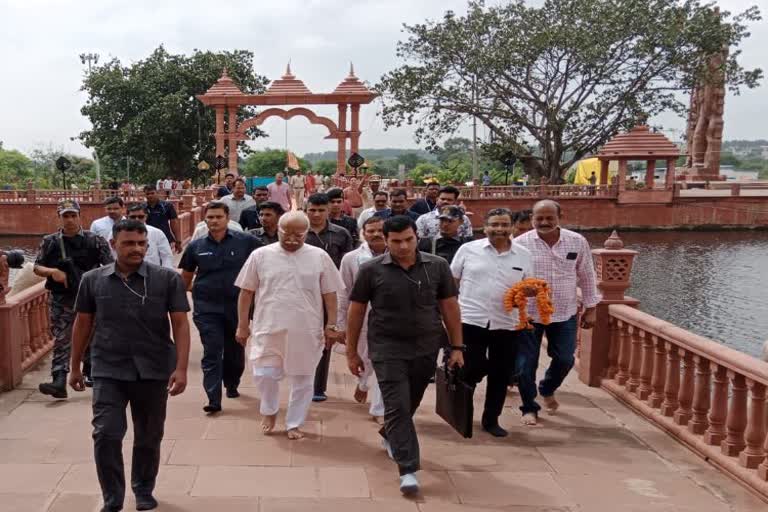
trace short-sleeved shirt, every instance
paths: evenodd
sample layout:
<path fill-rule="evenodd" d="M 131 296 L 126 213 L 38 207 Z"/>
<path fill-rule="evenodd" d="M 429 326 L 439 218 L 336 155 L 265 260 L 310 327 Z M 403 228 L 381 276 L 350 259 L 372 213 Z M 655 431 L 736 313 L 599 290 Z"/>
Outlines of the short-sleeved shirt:
<path fill-rule="evenodd" d="M 79 289 L 75 308 L 77 312 L 95 314 L 94 331 L 91 345 L 92 376 L 130 381 L 142 379 L 167 380 L 176 368 L 176 348 L 171 337 L 169 313 L 190 311 L 183 279 L 173 270 L 143 262 L 141 266 L 124 280 L 115 270 L 115 264 L 110 264 L 88 272 L 84 275 Z"/>
<path fill-rule="evenodd" d="M 354 249 L 354 244 L 350 233 L 345 229 L 330 222 L 326 222 L 326 227 L 318 234 L 310 229 L 307 235 L 305 243 L 323 249 L 332 259 L 337 269 L 340 267 L 343 256 Z"/>
<path fill-rule="evenodd" d="M 225 203 L 228 207 L 230 220 L 237 222 L 240 222 L 241 218 L 241 214 L 245 209 L 256 205 L 255 200 L 250 196 L 246 195 L 239 199 L 235 198 L 234 194 L 230 194 L 220 199 L 221 202 Z"/>
<path fill-rule="evenodd" d="M 446 337 L 438 302 L 459 294 L 448 263 L 438 256 L 417 252 L 416 263 L 407 271 L 394 261 L 389 253 L 375 258 L 361 265 L 350 296 L 350 301 L 366 304 L 370 303 L 371 309 L 368 322 L 368 337 L 369 357 L 374 361 L 401 359 L 409 360 L 437 352 Z"/>
<path fill-rule="evenodd" d="M 148 213 L 146 224 L 155 227 L 163 232 L 170 243 L 175 241 L 170 225 L 170 221 L 178 218 L 178 215 L 173 204 L 167 201 L 159 201 L 153 206 L 151 206 L 147 203 L 145 203 Z"/>
<path fill-rule="evenodd" d="M 342 214 L 340 218 L 329 218 L 330 222 L 335 225 L 341 227 L 345 229 L 349 232 L 352 237 L 353 241 L 353 245 L 356 246 L 359 244 L 359 233 L 357 223 L 354 218 L 346 214 Z"/>
<path fill-rule="evenodd" d="M 190 243 L 185 250 L 178 267 L 188 272 L 196 272 L 192 293 L 196 313 L 231 313 L 236 312 L 239 289 L 234 284 L 239 272 L 253 250 L 263 245 L 257 238 L 247 233 L 228 230 L 224 238 L 219 243 L 209 235 Z"/>

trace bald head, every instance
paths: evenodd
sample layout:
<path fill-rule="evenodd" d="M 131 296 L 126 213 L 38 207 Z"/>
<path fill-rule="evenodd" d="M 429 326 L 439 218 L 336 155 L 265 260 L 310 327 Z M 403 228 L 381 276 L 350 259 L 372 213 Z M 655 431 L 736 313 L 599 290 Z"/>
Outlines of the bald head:
<path fill-rule="evenodd" d="M 554 209 L 559 217 L 561 214 L 561 208 L 558 202 L 550 199 L 546 199 L 538 201 L 534 204 L 533 209 L 534 214 L 537 209 L 545 208 L 546 209 Z"/>
<path fill-rule="evenodd" d="M 547 199 L 536 202 L 533 207 L 533 213 L 531 218 L 533 226 L 536 230 L 539 237 L 546 239 L 554 237 L 553 241 L 558 237 L 561 212 L 560 204 L 552 200 Z"/>
<path fill-rule="evenodd" d="M 306 231 L 309 227 L 309 220 L 305 213 L 301 211 L 292 211 L 282 215 L 277 226 L 281 229 L 286 230 L 293 227 L 297 229 Z"/>
<path fill-rule="evenodd" d="M 293 252 L 301 248 L 304 244 L 309 227 L 309 221 L 306 215 L 300 211 L 291 211 L 281 216 L 278 225 L 278 235 L 280 246 L 285 250 L 289 252 Z"/>

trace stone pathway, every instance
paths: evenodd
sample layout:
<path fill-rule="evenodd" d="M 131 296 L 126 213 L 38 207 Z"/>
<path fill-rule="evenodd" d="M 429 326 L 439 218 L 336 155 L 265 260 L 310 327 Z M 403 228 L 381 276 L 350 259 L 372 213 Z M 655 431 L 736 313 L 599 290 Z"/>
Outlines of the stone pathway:
<path fill-rule="evenodd" d="M 434 391 L 431 387 L 417 416 L 422 452 L 422 495 L 413 501 L 400 497 L 396 469 L 380 447 L 376 425 L 368 419 L 367 408 L 352 402 L 353 380 L 346 372 L 343 357 L 335 354 L 328 402 L 312 405 L 305 440 L 289 442 L 282 433 L 267 437 L 259 433 L 258 401 L 249 379 L 243 383 L 241 399 L 225 400 L 223 413 L 213 418 L 203 416 L 199 340 L 194 339 L 188 391 L 170 400 L 157 492 L 161 511 L 274 512 L 312 510 L 316 512 L 382 512 L 581 511 L 704 512 L 768 510 L 767 505 L 601 391 L 583 386 L 571 376 L 559 397 L 563 406 L 557 416 L 543 418 L 538 428 L 519 427 L 518 396 L 512 392 L 501 423 L 512 431 L 508 439 L 496 440 L 478 430 L 473 440 L 462 440 L 434 414 Z M 0 395 L 0 512 L 88 512 L 100 510 L 100 495 L 92 457 L 90 391 L 56 403 L 36 392 L 37 384 L 47 378 L 47 363 L 28 375 L 20 389 Z M 135 509 L 129 490 L 125 510 Z M 125 444 L 126 465 L 130 464 L 130 443 Z M 482 393 L 478 391 L 477 406 L 482 407 Z"/>

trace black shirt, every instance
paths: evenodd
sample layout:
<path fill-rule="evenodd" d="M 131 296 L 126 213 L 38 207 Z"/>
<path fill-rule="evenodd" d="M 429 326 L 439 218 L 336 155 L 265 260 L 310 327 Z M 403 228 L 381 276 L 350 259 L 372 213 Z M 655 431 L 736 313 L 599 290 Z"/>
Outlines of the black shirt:
<path fill-rule="evenodd" d="M 277 230 L 275 232 L 273 236 L 268 234 L 263 227 L 260 227 L 247 231 L 252 235 L 258 239 L 263 245 L 269 245 L 278 242 L 279 238 Z"/>
<path fill-rule="evenodd" d="M 411 205 L 410 210 L 411 211 L 419 215 L 419 216 L 430 212 L 436 207 L 436 203 L 426 198 L 422 198 L 417 200 Z"/>
<path fill-rule="evenodd" d="M 438 302 L 459 294 L 448 263 L 439 256 L 418 252 L 416 264 L 407 271 L 399 266 L 388 253 L 373 259 L 361 265 L 350 296 L 351 301 L 365 304 L 370 303 L 371 307 L 368 322 L 368 338 L 369 354 L 372 360 L 411 359 L 435 353 L 443 343 L 446 337 Z"/>
<path fill-rule="evenodd" d="M 344 214 L 338 219 L 329 218 L 329 221 L 333 224 L 341 227 L 347 230 L 351 236 L 353 241 L 353 246 L 356 247 L 359 245 L 359 239 L 358 226 L 357 222 L 354 218 Z"/>
<path fill-rule="evenodd" d="M 217 198 L 221 198 L 226 196 L 232 194 L 232 190 L 230 189 L 226 186 L 220 186 L 217 191 L 216 196 Z"/>
<path fill-rule="evenodd" d="M 259 216 L 259 206 L 250 206 L 242 211 L 240 217 L 239 222 L 244 230 L 256 229 L 261 227 Z"/>
<path fill-rule="evenodd" d="M 461 245 L 474 239 L 466 237 L 450 238 L 437 237 L 436 239 L 428 238 L 420 239 L 418 246 L 418 250 L 439 256 L 445 259 L 450 264 Z"/>
<path fill-rule="evenodd" d="M 395 214 L 391 209 L 392 208 L 387 208 L 387 209 L 375 212 L 374 216 L 382 218 L 385 220 L 397 215 L 404 215 L 409 217 L 415 221 L 419 218 L 419 214 L 410 210 L 403 212 Z"/>
<path fill-rule="evenodd" d="M 196 272 L 192 293 L 196 313 L 236 313 L 239 289 L 233 285 L 242 267 L 252 251 L 263 245 L 258 239 L 250 234 L 228 230 L 222 242 L 217 242 L 210 235 L 192 242 L 188 245 L 181 258 L 179 268 L 189 272 Z"/>
<path fill-rule="evenodd" d="M 149 213 L 147 219 L 146 224 L 161 230 L 166 236 L 169 242 L 172 243 L 175 241 L 170 225 L 170 220 L 178 219 L 178 215 L 173 204 L 167 201 L 158 201 L 154 206 L 150 206 L 147 202 L 145 205 Z"/>
<path fill-rule="evenodd" d="M 46 235 L 42 241 L 34 264 L 52 268 L 56 268 L 67 272 L 68 266 L 64 264 L 64 256 L 72 261 L 79 276 L 67 276 L 70 282 L 79 283 L 81 275 L 90 270 L 114 262 L 107 240 L 90 231 L 82 230 L 73 236 L 65 236 L 60 230 L 56 233 Z M 62 301 L 69 306 L 73 305 L 77 291 L 77 286 L 65 286 L 48 277 L 45 286 L 56 300 Z M 64 247 L 64 255 L 61 249 L 62 242 Z"/>
<path fill-rule="evenodd" d="M 94 331 L 91 343 L 92 376 L 130 381 L 142 379 L 167 380 L 176 368 L 176 349 L 171 337 L 169 313 L 190 311 L 183 279 L 173 270 L 144 262 L 137 271 L 128 276 L 125 282 L 115 270 L 115 264 L 110 264 L 88 272 L 83 276 L 75 308 L 77 312 L 95 314 Z"/>
<path fill-rule="evenodd" d="M 341 261 L 344 255 L 354 249 L 353 239 L 347 230 L 328 221 L 325 228 L 318 234 L 310 229 L 306 238 L 306 243 L 313 246 L 323 249 L 332 259 L 337 269 L 340 268 Z"/>

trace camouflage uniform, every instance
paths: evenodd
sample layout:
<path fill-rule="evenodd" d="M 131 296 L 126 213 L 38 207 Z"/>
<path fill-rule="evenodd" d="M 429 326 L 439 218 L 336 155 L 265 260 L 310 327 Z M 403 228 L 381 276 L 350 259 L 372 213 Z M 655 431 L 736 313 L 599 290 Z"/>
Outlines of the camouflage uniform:
<path fill-rule="evenodd" d="M 72 303 L 62 297 L 51 294 L 49 300 L 49 320 L 51 332 L 54 339 L 53 355 L 52 360 L 52 375 L 59 371 L 69 373 L 70 369 L 70 359 L 72 331 L 75 314 Z M 84 358 L 85 366 L 88 367 L 89 353 L 85 353 Z M 84 373 L 88 374 L 91 372 L 85 371 Z"/>

